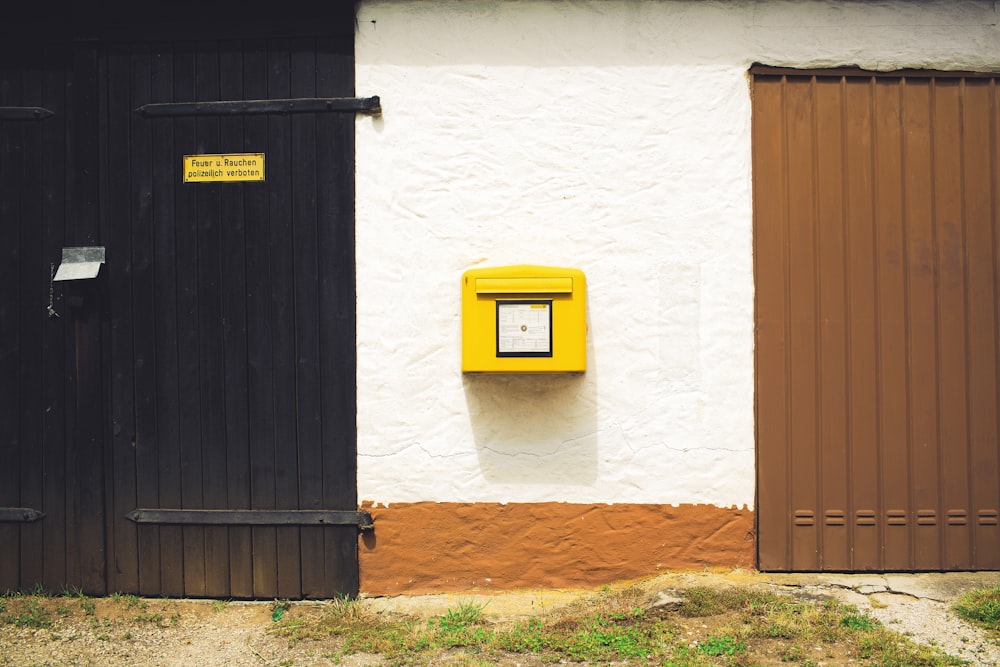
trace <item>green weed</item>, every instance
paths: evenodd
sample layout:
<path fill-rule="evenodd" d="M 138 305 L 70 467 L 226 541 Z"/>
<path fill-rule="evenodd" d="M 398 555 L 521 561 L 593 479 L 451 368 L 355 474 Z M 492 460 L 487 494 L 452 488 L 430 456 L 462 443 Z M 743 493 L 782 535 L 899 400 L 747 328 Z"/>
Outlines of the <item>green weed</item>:
<path fill-rule="evenodd" d="M 272 622 L 276 622 L 280 621 L 284 618 L 287 611 L 291 606 L 291 603 L 287 600 L 275 600 L 272 604 L 271 608 L 272 612 L 271 616 Z"/>
<path fill-rule="evenodd" d="M 155 625 L 159 627 L 165 627 L 164 619 L 161 613 L 151 614 L 141 613 L 132 618 L 132 621 L 136 623 L 147 623 Z"/>
<path fill-rule="evenodd" d="M 719 637 L 713 636 L 698 645 L 698 649 L 707 655 L 715 657 L 722 656 L 731 656 L 746 650 L 746 644 L 728 636 L 723 636 Z"/>
<path fill-rule="evenodd" d="M 499 633 L 495 638 L 496 646 L 502 650 L 514 653 L 539 653 L 548 647 L 551 642 L 550 633 L 539 618 L 532 618 L 526 621 L 515 624 L 508 632 Z"/>
<path fill-rule="evenodd" d="M 96 603 L 93 599 L 85 598 L 80 601 L 80 606 L 86 616 L 93 616 L 95 612 L 96 608 Z"/>
<path fill-rule="evenodd" d="M 47 628 L 52 626 L 52 616 L 48 609 L 36 598 L 27 599 L 27 604 L 13 617 L 13 625 L 20 627 L 35 628 Z"/>
<path fill-rule="evenodd" d="M 994 630 L 1000 630 L 1000 586 L 994 586 L 975 589 L 963 594 L 955 604 L 954 609 L 958 615 L 987 629 Z"/>
<path fill-rule="evenodd" d="M 805 658 L 803 649 L 799 646 L 783 646 L 778 648 L 777 654 L 782 662 L 795 662 L 802 663 Z"/>
<path fill-rule="evenodd" d="M 125 594 L 117 592 L 113 592 L 108 596 L 111 601 L 117 604 L 123 604 L 128 609 L 133 609 L 137 608 L 144 609 L 148 608 L 148 603 L 142 600 L 137 596 L 133 594 Z"/>
<path fill-rule="evenodd" d="M 442 616 L 436 619 L 431 619 L 430 624 L 437 627 L 444 632 L 450 632 L 459 631 L 477 623 L 481 620 L 483 610 L 486 605 L 469 602 L 465 603 L 460 603 L 458 609 L 450 609 Z"/>
<path fill-rule="evenodd" d="M 843 616 L 840 621 L 840 625 L 851 630 L 860 631 L 870 631 L 879 625 L 879 622 L 863 614 L 849 613 Z"/>
<path fill-rule="evenodd" d="M 651 624 L 643 622 L 640 617 L 622 618 L 618 619 L 602 615 L 598 615 L 584 619 L 577 631 L 561 642 L 551 641 L 552 647 L 560 650 L 573 660 L 588 661 L 601 661 L 643 657 L 662 654 L 664 638 L 672 634 L 665 625 L 657 622 Z"/>

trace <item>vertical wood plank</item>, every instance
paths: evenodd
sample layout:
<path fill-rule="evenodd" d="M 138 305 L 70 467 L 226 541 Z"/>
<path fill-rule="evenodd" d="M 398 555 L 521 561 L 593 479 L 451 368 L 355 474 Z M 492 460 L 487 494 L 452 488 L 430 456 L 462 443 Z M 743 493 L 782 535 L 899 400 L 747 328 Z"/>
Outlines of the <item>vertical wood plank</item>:
<path fill-rule="evenodd" d="M 821 565 L 823 569 L 843 570 L 849 568 L 850 548 L 848 536 L 848 518 L 852 511 L 847 492 L 848 457 L 847 440 L 849 416 L 847 408 L 847 378 L 848 374 L 846 276 L 845 150 L 843 106 L 844 102 L 842 77 L 817 77 L 816 96 L 817 259 L 818 339 L 818 418 L 819 472 L 817 482 L 820 498 L 822 542 Z"/>
<path fill-rule="evenodd" d="M 104 387 L 102 371 L 100 286 L 92 282 L 74 287 L 82 305 L 77 309 L 70 309 L 74 334 L 68 354 L 74 361 L 76 373 L 69 381 L 73 418 L 67 430 L 70 434 L 68 466 L 74 473 L 68 486 L 68 505 L 71 509 L 68 530 L 72 579 L 79 582 L 86 594 L 104 594 L 107 587 L 105 507 L 108 481 L 105 439 Z M 73 79 L 77 87 L 69 114 L 67 154 L 67 183 L 73 217 L 69 222 L 68 241 L 74 245 L 101 245 L 101 225 L 98 213 L 99 173 L 91 167 L 95 156 L 100 155 L 97 93 L 98 89 L 98 56 L 94 45 L 80 45 L 75 50 Z"/>
<path fill-rule="evenodd" d="M 933 186 L 934 198 L 933 223 L 937 292 L 938 419 L 937 446 L 935 467 L 938 472 L 939 496 L 938 514 L 940 527 L 939 567 L 947 570 L 972 568 L 972 555 L 968 489 L 967 361 L 966 330 L 968 320 L 966 310 L 966 258 L 965 247 L 967 228 L 963 204 L 962 135 L 962 112 L 960 98 L 964 90 L 961 79 L 936 78 L 932 89 L 933 145 Z"/>
<path fill-rule="evenodd" d="M 152 171 L 153 193 L 153 237 L 154 304 L 156 341 L 155 374 L 155 406 L 157 478 L 156 491 L 159 508 L 182 508 L 179 386 L 178 305 L 177 292 L 178 266 L 176 206 L 178 179 L 175 170 L 184 148 L 175 143 L 174 121 L 170 119 L 154 119 L 149 122 L 152 141 L 152 163 L 159 167 Z M 184 569 L 183 530 L 178 526 L 165 526 L 144 532 L 151 546 L 158 545 L 160 590 L 163 595 L 179 597 L 184 595 Z M 158 43 L 151 51 L 151 94 L 153 101 L 174 101 L 174 57 L 172 45 Z"/>
<path fill-rule="evenodd" d="M 878 519 L 882 514 L 879 493 L 881 460 L 877 410 L 879 390 L 877 380 L 879 334 L 876 323 L 878 285 L 876 279 L 874 201 L 874 152 L 872 107 L 874 99 L 874 79 L 851 78 L 846 81 L 846 150 L 848 299 L 849 395 L 849 429 L 850 465 L 849 482 L 851 502 L 852 550 L 850 570 L 878 570 L 882 568 L 882 523 Z"/>
<path fill-rule="evenodd" d="M 271 281 L 268 192 L 271 187 L 270 183 L 262 187 L 245 187 L 247 296 L 246 301 L 247 332 L 248 402 L 251 460 L 251 499 L 253 508 L 270 509 L 275 508 L 274 451 L 275 437 L 271 316 Z M 253 527 L 252 531 L 253 577 L 253 593 L 255 597 L 277 597 L 277 546 L 276 529 L 272 527 Z M 263 43 L 255 42 L 247 47 L 244 63 L 245 92 L 250 99 L 265 99 L 269 94 L 266 86 L 268 74 L 267 49 Z M 268 119 L 261 117 L 247 117 L 244 122 L 246 144 L 255 147 L 254 151 L 271 155 L 268 139 Z"/>
<path fill-rule="evenodd" d="M 758 566 L 763 569 L 787 569 L 791 563 L 789 529 L 791 525 L 788 473 L 788 453 L 787 328 L 787 225 L 786 204 L 788 196 L 786 184 L 783 77 L 755 77 L 753 97 L 754 189 L 754 230 L 756 341 L 755 375 L 757 400 L 757 485 Z"/>
<path fill-rule="evenodd" d="M 222 247 L 220 221 L 221 194 L 224 188 L 235 187 L 228 184 L 197 184 L 196 188 L 197 202 L 197 228 L 198 368 L 202 411 L 201 418 L 201 458 L 203 507 L 215 509 L 227 507 L 227 480 L 224 381 L 224 353 L 222 331 Z M 229 556 L 228 529 L 220 526 L 204 527 L 205 537 L 205 594 L 211 597 L 229 596 Z M 220 79 L 218 46 L 213 42 L 199 44 L 196 56 L 196 98 L 200 100 L 220 99 Z M 221 143 L 219 118 L 206 117 L 197 119 L 197 136 L 199 149 L 210 153 L 233 152 Z"/>
<path fill-rule="evenodd" d="M 351 508 L 357 506 L 356 446 L 356 385 L 354 217 L 354 118 L 349 115 L 324 116 L 317 130 L 319 153 L 316 160 L 324 185 L 318 192 L 320 267 L 319 279 L 320 319 L 320 350 L 322 369 L 322 395 L 324 502 L 328 508 Z M 321 76 L 316 88 L 321 95 L 354 96 L 354 67 L 350 7 L 341 4 L 344 14 L 338 24 L 347 29 L 342 36 L 324 42 L 317 55 Z M 346 527 L 324 531 L 327 594 L 358 594 L 357 529 Z"/>
<path fill-rule="evenodd" d="M 317 194 L 317 115 L 310 114 L 290 118 L 291 162 L 293 173 L 291 189 L 295 356 L 296 396 L 296 428 L 299 454 L 298 493 L 298 507 L 302 509 L 323 509 L 323 463 L 321 397 L 322 392 L 318 321 L 320 310 L 317 278 L 319 274 Z M 325 580 L 323 527 L 313 526 L 299 529 L 301 544 L 301 593 L 303 597 L 328 597 Z M 310 40 L 296 41 L 291 57 L 290 94 L 295 97 L 316 97 L 317 66 L 315 44 Z"/>
<path fill-rule="evenodd" d="M 136 115 L 132 109 L 153 101 L 153 57 L 150 48 L 137 48 L 131 54 L 131 100 L 116 121 L 130 128 L 128 154 L 131 167 L 131 187 L 117 192 L 130 198 L 124 207 L 131 217 L 132 249 L 131 273 L 123 279 L 131 279 L 131 305 L 121 316 L 132 321 L 132 359 L 122 359 L 133 368 L 133 391 L 134 425 L 130 443 L 134 451 L 134 464 L 131 470 L 115 471 L 120 475 L 132 475 L 131 481 L 122 480 L 134 507 L 159 507 L 157 408 L 156 241 L 156 204 L 153 187 L 153 146 L 152 123 Z M 140 525 L 135 527 L 135 579 L 126 590 L 149 595 L 161 594 L 159 527 Z M 124 524 L 126 507 L 116 508 L 115 520 Z M 120 560 L 134 556 L 130 551 L 115 557 Z"/>
<path fill-rule="evenodd" d="M 198 264 L 199 258 L 198 235 L 197 184 L 180 184 L 175 193 L 175 208 L 173 222 L 176 229 L 176 283 L 177 315 L 179 435 L 181 502 L 183 508 L 204 508 L 202 456 L 202 401 L 199 368 L 200 364 L 199 339 L 200 304 L 198 298 Z M 184 561 L 184 591 L 187 596 L 204 597 L 207 593 L 205 575 L 205 527 L 185 525 L 182 529 Z M 174 55 L 174 101 L 192 101 L 197 99 L 195 54 L 193 45 L 176 43 Z M 181 117 L 174 120 L 174 138 L 177 155 L 208 152 L 198 141 L 195 118 Z"/>
<path fill-rule="evenodd" d="M 0 322 L 4 323 L 0 330 L 0 439 L 0 506 L 19 506 L 21 502 L 21 457 L 20 434 L 22 412 L 20 403 L 21 363 L 20 318 L 22 313 L 20 305 L 20 267 L 27 249 L 22 248 L 22 233 L 28 223 L 22 217 L 20 195 L 23 188 L 24 158 L 21 142 L 22 131 L 11 121 L 0 123 L 0 170 L 5 176 L 0 182 L 0 211 L 7 222 L 0 229 L 3 241 L 0 248 Z M 0 544 L 9 545 L 0 551 L 0 592 L 20 588 L 20 529 L 18 525 L 0 523 Z M 13 106 L 23 104 L 21 92 L 21 75 L 13 68 L 0 71 L 0 104 Z"/>
<path fill-rule="evenodd" d="M 132 522 L 117 520 L 136 507 L 136 446 L 135 400 L 134 353 L 132 278 L 136 260 L 132 232 L 135 222 L 131 205 L 133 189 L 130 125 L 131 115 L 131 89 L 137 86 L 132 79 L 131 59 L 127 53 L 115 52 L 104 57 L 106 93 L 102 96 L 108 105 L 101 117 L 104 125 L 106 159 L 102 173 L 107 194 L 106 223 L 113 250 L 103 270 L 107 273 L 110 319 L 109 357 L 112 370 L 110 380 L 111 402 L 111 474 L 114 481 L 111 509 L 110 552 L 114 554 L 115 567 L 109 570 L 111 590 L 132 591 L 139 589 L 137 530 Z"/>
<path fill-rule="evenodd" d="M 153 306 L 155 333 L 155 387 L 153 392 L 155 409 L 150 429 L 155 435 L 155 458 L 140 458 L 140 477 L 150 483 L 142 485 L 142 495 L 157 507 L 181 508 L 179 410 L 177 398 L 179 369 L 177 339 L 177 262 L 175 204 L 179 151 L 174 142 L 174 122 L 170 119 L 148 120 L 151 143 L 151 179 L 153 191 Z M 184 566 L 183 533 L 179 526 L 144 527 L 140 531 L 140 545 L 148 548 L 143 553 L 143 591 L 149 594 L 184 596 Z M 150 48 L 150 94 L 154 103 L 174 100 L 173 47 L 168 44 L 156 44 Z"/>
<path fill-rule="evenodd" d="M 787 202 L 783 107 L 784 78 L 757 76 L 754 81 L 753 101 L 754 189 L 754 256 L 756 332 L 757 455 L 757 484 L 758 565 L 762 570 L 787 569 L 790 565 L 790 535 L 788 445 L 788 394 L 787 297 Z"/>
<path fill-rule="evenodd" d="M 911 466 L 908 471 L 911 482 L 911 514 L 916 523 L 912 547 L 915 569 L 936 569 L 940 563 L 940 534 L 938 460 L 938 384 L 940 363 L 938 341 L 936 262 L 934 249 L 936 241 L 933 226 L 934 194 L 932 172 L 932 83 L 925 79 L 906 79 L 903 88 L 903 119 L 905 130 L 903 138 L 905 205 L 904 213 L 907 293 L 908 382 Z"/>
<path fill-rule="evenodd" d="M 813 79 L 788 82 L 786 95 L 789 199 L 789 246 L 790 388 L 791 442 L 797 445 L 790 450 L 792 530 L 792 566 L 797 569 L 817 569 L 820 564 L 818 556 L 822 548 L 819 529 L 820 513 L 817 479 L 818 472 L 818 363 L 817 278 L 813 268 L 817 266 L 816 204 L 815 95 Z"/>
<path fill-rule="evenodd" d="M 882 515 L 878 518 L 884 527 L 884 565 L 887 570 L 911 569 L 910 546 L 911 525 L 909 487 L 909 421 L 907 395 L 908 336 L 905 324 L 907 283 L 906 258 L 904 249 L 902 155 L 902 100 L 898 81 L 877 80 L 875 84 L 874 120 L 876 173 L 875 190 L 876 239 L 878 262 L 876 269 L 879 342 L 877 374 L 880 392 L 878 405 L 881 448 L 881 465 Z"/>
<path fill-rule="evenodd" d="M 246 249 L 244 193 L 247 188 L 262 188 L 256 184 L 223 189 L 220 220 L 222 237 L 221 262 L 224 372 L 227 508 L 251 508 L 249 429 L 247 381 Z M 253 573 L 251 531 L 250 527 L 231 527 L 228 534 L 229 556 L 230 595 L 239 598 L 253 597 Z M 230 42 L 222 46 L 220 58 L 220 89 L 222 99 L 243 99 L 243 44 Z M 242 118 L 232 118 L 223 123 L 221 129 L 221 145 L 238 147 L 245 152 L 258 152 L 260 148 L 245 141 Z"/>
<path fill-rule="evenodd" d="M 48 317 L 44 329 L 42 347 L 45 420 L 43 424 L 45 482 L 43 511 L 47 514 L 44 524 L 45 557 L 44 562 L 44 583 L 48 590 L 59 590 L 72 584 L 67 577 L 66 504 L 66 358 L 64 354 L 67 331 L 66 303 L 61 290 L 52 286 L 53 307 L 60 317 Z M 61 48 L 52 55 L 57 58 L 47 78 L 43 104 L 56 113 L 43 124 L 43 152 L 46 156 L 42 177 L 44 202 L 42 225 L 45 231 L 43 270 L 51 270 L 53 264 L 59 261 L 65 238 L 66 193 L 65 188 L 66 155 L 67 90 L 71 90 L 66 74 L 66 53 Z"/>
<path fill-rule="evenodd" d="M 41 508 L 43 504 L 43 490 L 45 481 L 43 439 L 43 358 L 40 344 L 47 315 L 44 307 L 38 307 L 48 300 L 49 269 L 44 257 L 42 226 L 37 222 L 42 219 L 42 180 L 44 156 L 41 151 L 41 123 L 18 123 L 17 128 L 23 156 L 22 188 L 20 192 L 21 250 L 18 281 L 21 311 L 17 319 L 20 343 L 19 393 L 20 431 L 19 435 L 21 492 L 19 506 Z M 28 588 L 42 583 L 45 553 L 42 523 L 36 522 L 20 526 L 21 572 L 21 586 Z M 22 81 L 21 94 L 25 104 L 38 105 L 42 96 L 42 73 L 35 63 L 25 70 Z"/>
<path fill-rule="evenodd" d="M 993 179 L 991 191 L 992 213 L 992 226 L 994 245 L 994 284 L 1000 285 L 1000 227 L 1000 93 L 997 78 L 991 80 L 991 91 L 990 114 L 992 121 L 990 140 L 992 168 L 991 173 Z M 992 503 L 1000 510 L 1000 482 L 993 489 L 991 494 L 984 491 L 979 491 L 985 499 L 983 509 L 979 511 L 981 519 L 980 524 L 984 526 L 983 532 L 996 535 L 997 513 L 989 508 Z M 997 360 L 995 375 L 995 393 L 1000 395 L 1000 359 Z M 1000 349 L 1000 325 L 994 329 L 993 346 L 994 351 Z M 1000 433 L 1000 403 L 997 403 L 994 422 L 997 427 L 993 434 Z M 1000 296 L 995 295 L 995 308 L 996 318 L 993 322 L 1000 322 Z M 994 480 L 1000 478 L 1000 462 L 998 462 L 997 475 Z M 996 539 L 993 546 L 996 548 Z"/>
<path fill-rule="evenodd" d="M 272 335 L 275 435 L 273 443 L 273 463 L 277 509 L 290 509 L 298 506 L 298 452 L 296 432 L 296 353 L 294 324 L 296 320 L 292 248 L 288 240 L 293 238 L 292 217 L 293 158 L 291 150 L 291 119 L 287 116 L 270 115 L 268 119 L 268 148 L 272 166 L 268 179 L 270 251 L 270 262 L 272 270 L 270 316 Z M 278 527 L 275 534 L 280 547 L 277 551 L 278 598 L 299 598 L 301 585 L 299 529 L 295 527 Z M 286 39 L 269 42 L 268 65 L 268 95 L 280 98 L 291 97 L 291 45 Z"/>
<path fill-rule="evenodd" d="M 968 306 L 968 381 L 970 521 L 973 527 L 973 567 L 984 569 L 1000 569 L 1000 448 L 998 442 L 1000 359 L 998 352 L 1000 328 L 1000 268 L 997 264 L 1000 253 L 1000 191 L 1000 106 L 995 79 L 985 80 L 967 80 L 965 90 L 963 152 L 963 172 L 965 180 L 964 203 L 966 219 L 966 249 L 968 260 L 967 298 Z"/>
<path fill-rule="evenodd" d="M 159 507 L 159 490 L 157 412 L 157 323 L 156 262 L 156 200 L 153 187 L 153 124 L 139 117 L 130 109 L 132 188 L 128 192 L 131 198 L 133 246 L 131 319 L 133 328 L 133 347 L 135 428 L 134 435 L 135 465 L 132 471 L 135 503 L 139 507 Z M 152 594 L 161 594 L 159 528 L 141 525 L 136 527 L 137 585 L 129 590 Z M 153 101 L 153 54 L 147 47 L 132 54 L 132 109 Z M 125 521 L 120 513 L 115 520 Z"/>

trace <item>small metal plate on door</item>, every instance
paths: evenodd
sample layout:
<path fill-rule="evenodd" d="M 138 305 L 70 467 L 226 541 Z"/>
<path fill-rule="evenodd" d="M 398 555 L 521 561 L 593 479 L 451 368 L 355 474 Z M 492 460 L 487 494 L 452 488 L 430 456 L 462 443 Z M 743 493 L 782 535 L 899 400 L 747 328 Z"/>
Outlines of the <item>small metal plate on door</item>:
<path fill-rule="evenodd" d="M 101 266 L 105 261 L 105 247 L 101 246 L 94 247 L 76 247 L 62 248 L 62 260 L 56 273 L 52 280 L 57 281 L 88 279 L 95 278 L 98 274 Z"/>

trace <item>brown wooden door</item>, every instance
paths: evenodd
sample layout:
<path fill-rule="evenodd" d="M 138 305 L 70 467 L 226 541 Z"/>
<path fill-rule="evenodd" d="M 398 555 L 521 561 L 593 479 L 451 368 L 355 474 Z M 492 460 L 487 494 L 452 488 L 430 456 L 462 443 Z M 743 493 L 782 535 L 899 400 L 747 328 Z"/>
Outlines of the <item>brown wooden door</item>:
<path fill-rule="evenodd" d="M 753 102 L 759 566 L 766 570 L 963 570 L 1000 568 L 1000 457 L 998 453 L 998 333 L 1000 329 L 1000 96 L 995 78 L 928 73 L 794 72 L 759 68 L 753 75 Z"/>
<path fill-rule="evenodd" d="M 234 102 L 348 97 L 353 95 L 353 42 L 347 37 L 158 42 L 107 49 L 104 61 L 106 88 L 103 92 L 106 141 L 104 192 L 108 212 L 113 496 L 111 544 L 116 564 L 110 587 L 152 595 L 277 598 L 320 597 L 357 593 L 357 526 L 244 525 L 236 515 L 229 525 L 206 525 L 182 517 L 177 523 L 134 524 L 124 517 L 134 510 L 355 510 L 353 191 L 353 114 L 284 111 L 296 102 L 281 103 L 277 111 L 259 103 L 245 112 L 204 113 L 184 103 L 216 101 Z M 184 155 L 261 154 L 263 181 L 184 183 Z"/>
<path fill-rule="evenodd" d="M 152 595 L 269 598 L 329 597 L 358 591 L 356 492 L 353 197 L 354 107 L 316 101 L 353 97 L 353 8 L 350 3 L 325 3 L 319 8 L 304 0 L 273 21 L 270 7 L 219 2 L 193 20 L 176 7 L 157 7 L 164 20 L 151 21 L 127 2 L 103 14 L 38 7 L 0 30 L 0 227 L 4 261 L 0 262 L 0 590 L 78 588 L 96 594 L 114 591 Z M 258 182 L 183 182 L 184 155 L 263 153 L 265 178 Z M 51 284 L 64 246 L 105 246 L 107 261 L 96 279 Z M 200 102 L 233 103 L 205 114 Z"/>
<path fill-rule="evenodd" d="M 80 284 L 67 288 L 51 282 L 64 246 L 93 245 L 99 238 L 97 209 L 83 193 L 96 191 L 96 173 L 83 167 L 96 152 L 96 127 L 78 113 L 78 105 L 94 87 L 93 52 L 11 33 L 7 24 L 0 29 L 0 299 L 0 592 L 41 586 L 53 591 L 72 586 L 94 593 L 105 592 L 104 493 L 100 294 L 98 286 Z"/>

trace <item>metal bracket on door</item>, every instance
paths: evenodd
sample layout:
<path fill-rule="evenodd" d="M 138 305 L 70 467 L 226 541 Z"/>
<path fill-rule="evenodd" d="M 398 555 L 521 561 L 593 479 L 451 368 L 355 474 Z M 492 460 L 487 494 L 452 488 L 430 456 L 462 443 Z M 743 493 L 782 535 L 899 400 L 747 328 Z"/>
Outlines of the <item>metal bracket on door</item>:
<path fill-rule="evenodd" d="M 8 522 L 23 523 L 33 522 L 46 517 L 43 512 L 31 508 L 11 507 L 0 507 L 0 523 Z"/>
<path fill-rule="evenodd" d="M 374 523 L 371 514 L 366 511 L 302 510 L 214 510 L 144 509 L 138 508 L 125 515 L 129 520 L 139 523 L 177 525 L 272 526 L 346 525 L 355 525 L 362 531 L 374 529 Z"/>
<path fill-rule="evenodd" d="M 0 107 L 0 120 L 43 120 L 54 115 L 54 111 L 41 107 Z"/>
<path fill-rule="evenodd" d="M 165 117 L 278 114 L 337 112 L 356 112 L 374 115 L 381 115 L 380 97 L 374 96 L 366 98 L 306 98 L 188 102 L 166 103 L 151 103 L 140 106 L 135 111 L 145 117 Z"/>

